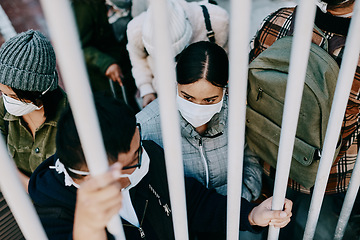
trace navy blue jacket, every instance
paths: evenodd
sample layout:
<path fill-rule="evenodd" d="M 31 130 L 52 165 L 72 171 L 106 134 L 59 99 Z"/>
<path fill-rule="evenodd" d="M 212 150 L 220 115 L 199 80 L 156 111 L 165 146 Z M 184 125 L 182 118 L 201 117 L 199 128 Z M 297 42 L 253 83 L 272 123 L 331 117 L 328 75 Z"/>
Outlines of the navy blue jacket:
<path fill-rule="evenodd" d="M 141 239 L 140 232 L 145 233 L 145 239 L 174 239 L 172 220 L 172 214 L 168 212 L 164 205 L 167 205 L 171 210 L 163 151 L 158 145 L 151 141 L 144 141 L 143 145 L 150 158 L 150 165 L 148 174 L 140 181 L 140 183 L 130 190 L 131 199 L 140 223 L 141 230 L 122 219 L 125 234 L 127 239 Z M 72 186 L 70 187 L 65 186 L 63 173 L 59 174 L 48 166 L 54 166 L 57 157 L 54 155 L 42 163 L 32 174 L 29 184 L 29 194 L 33 201 L 49 239 L 72 239 L 72 232 L 76 198 L 76 188 Z M 225 233 L 226 229 L 226 197 L 216 193 L 216 191 L 207 189 L 193 178 L 186 178 L 185 182 L 188 223 L 190 232 Z M 240 224 L 240 230 L 256 231 L 248 221 L 248 215 L 254 206 L 256 206 L 242 198 L 241 205 Z M 161 204 L 151 188 L 160 196 Z M 113 239 L 110 234 L 108 239 Z"/>

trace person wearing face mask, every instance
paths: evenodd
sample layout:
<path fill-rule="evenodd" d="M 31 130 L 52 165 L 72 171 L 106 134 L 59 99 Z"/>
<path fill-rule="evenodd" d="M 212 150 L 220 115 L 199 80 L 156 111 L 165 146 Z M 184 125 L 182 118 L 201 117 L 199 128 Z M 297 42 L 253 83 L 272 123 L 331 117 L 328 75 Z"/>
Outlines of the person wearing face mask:
<path fill-rule="evenodd" d="M 228 126 L 227 122 L 228 110 L 228 99 L 226 93 L 226 88 L 228 81 L 228 58 L 224 49 L 213 43 L 203 41 L 189 45 L 179 56 L 176 67 L 177 85 L 177 102 L 178 106 L 181 131 L 182 150 L 183 156 L 185 175 L 189 177 L 193 177 L 203 184 L 206 188 L 214 189 L 219 193 L 223 195 L 227 195 L 227 162 Z M 248 200 L 256 200 L 259 196 L 261 189 L 261 177 L 262 171 L 257 158 L 249 149 L 245 147 L 243 187 L 242 196 Z M 156 100 L 136 115 L 138 121 L 143 127 L 142 131 L 144 139 L 152 140 L 162 147 L 163 145 L 160 122 L 159 102 Z"/>
<path fill-rule="evenodd" d="M 323 202 L 314 238 L 320 240 L 332 239 L 347 189 L 351 178 L 359 148 L 359 123 L 360 103 L 359 99 L 360 87 L 360 56 L 358 63 L 341 128 L 342 145 L 339 153 L 331 168 L 326 188 Z M 312 42 L 320 46 L 325 42 L 321 35 L 326 37 L 328 44 L 328 52 L 336 61 L 340 66 L 345 48 L 349 26 L 352 17 L 355 0 L 318 0 L 315 21 L 315 26 L 313 32 Z M 296 20 L 296 15 L 297 7 L 282 8 L 268 15 L 264 20 L 251 42 L 250 61 L 254 59 L 262 52 L 272 45 L 276 40 L 288 35 L 294 31 L 294 24 Z M 308 189 L 291 179 L 289 179 L 287 193 L 287 197 L 294 201 L 294 221 L 280 232 L 280 239 L 302 239 L 305 227 L 313 189 Z M 359 194 L 345 232 L 344 239 L 358 238 L 360 235 L 360 212 L 358 206 L 360 202 Z M 275 169 L 265 162 L 261 162 L 264 172 L 264 189 L 271 193 L 273 189 Z M 323 34 L 319 34 L 321 30 Z"/>
<path fill-rule="evenodd" d="M 93 177 L 89 173 L 71 110 L 67 108 L 59 121 L 56 143 L 57 147 L 57 153 L 45 161 L 37 168 L 31 177 L 29 185 L 29 192 L 40 218 L 49 239 L 114 239 L 105 226 L 115 214 L 119 214 L 122 219 L 126 239 L 170 240 L 174 238 L 172 215 L 163 149 L 152 141 L 142 139 L 142 125 L 136 124 L 136 119 L 132 111 L 124 103 L 102 95 L 94 97 L 105 148 L 111 168 L 107 173 Z M 206 188 L 193 178 L 186 178 L 185 182 L 188 225 L 190 231 L 225 232 L 226 228 L 226 197 Z M 291 201 L 286 200 L 283 211 L 270 211 L 271 197 L 258 205 L 250 203 L 244 199 L 241 200 L 241 221 L 239 229 L 258 232 L 270 224 L 279 227 L 283 227 L 290 221 L 291 213 Z"/>
<path fill-rule="evenodd" d="M 175 0 L 167 0 L 167 6 L 169 30 L 168 32 L 171 42 L 171 50 L 176 57 L 185 47 L 192 43 L 200 41 L 211 41 L 226 49 L 228 43 L 229 15 L 227 11 L 214 3 L 214 1 L 197 1 Z M 148 1 L 148 7 L 146 11 L 133 18 L 129 23 L 127 29 L 128 42 L 127 47 L 132 66 L 132 72 L 142 100 L 142 107 L 144 107 L 157 98 L 158 84 L 154 65 L 155 59 L 154 25 L 152 21 L 154 14 L 154 10 L 157 6 L 155 1 Z"/>
<path fill-rule="evenodd" d="M 49 41 L 40 31 L 29 30 L 15 36 L 7 41 L 1 46 L 0 53 L 0 89 L 2 96 L 0 99 L 0 130 L 7 144 L 10 155 L 15 162 L 21 176 L 22 181 L 26 189 L 29 178 L 31 174 L 39 164 L 47 158 L 55 153 L 55 138 L 57 121 L 67 102 L 65 94 L 58 85 L 58 75 L 56 69 L 56 60 L 54 51 Z"/>

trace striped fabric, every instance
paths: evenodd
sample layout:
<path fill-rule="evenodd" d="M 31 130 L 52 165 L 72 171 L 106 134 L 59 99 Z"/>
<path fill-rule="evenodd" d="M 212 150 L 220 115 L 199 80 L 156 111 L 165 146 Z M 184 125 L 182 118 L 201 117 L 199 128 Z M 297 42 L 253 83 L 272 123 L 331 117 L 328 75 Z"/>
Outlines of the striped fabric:
<path fill-rule="evenodd" d="M 1 192 L 0 193 L 0 239 L 3 240 L 20 240 L 25 239 L 10 210 Z"/>
<path fill-rule="evenodd" d="M 331 169 L 326 191 L 327 194 L 342 192 L 346 191 L 354 166 L 359 146 L 358 141 L 359 129 L 358 129 L 360 98 L 359 90 L 360 84 L 360 61 L 359 61 L 348 102 L 341 130 L 342 138 L 342 145 L 341 150 Z M 252 40 L 250 46 L 250 61 L 251 61 L 274 42 L 278 39 L 284 36 L 289 35 L 289 31 L 292 30 L 295 8 L 282 8 L 265 18 L 261 25 L 260 29 Z M 346 37 L 347 36 L 339 33 L 338 28 L 343 32 L 348 26 L 350 19 L 336 18 L 328 14 L 323 14 L 318 8 L 315 23 L 324 33 L 329 43 L 329 47 L 328 52 L 340 65 L 343 53 Z M 310 193 L 313 189 L 307 189 L 289 178 L 289 187 L 295 190 L 305 193 Z M 264 173 L 269 176 L 274 177 L 275 170 L 264 162 L 263 165 Z M 323 41 L 321 36 L 317 34 L 315 28 L 312 41 L 322 47 Z M 333 21 L 328 24 L 330 17 Z M 340 20 L 337 26 L 336 20 Z"/>

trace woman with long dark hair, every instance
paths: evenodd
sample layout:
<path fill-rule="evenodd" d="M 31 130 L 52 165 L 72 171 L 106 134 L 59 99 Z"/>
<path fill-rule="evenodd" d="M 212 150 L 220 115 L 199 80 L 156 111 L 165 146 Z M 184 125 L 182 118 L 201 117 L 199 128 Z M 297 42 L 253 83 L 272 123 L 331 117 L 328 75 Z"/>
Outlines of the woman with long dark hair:
<path fill-rule="evenodd" d="M 228 112 L 228 99 L 226 91 L 228 80 L 228 58 L 226 53 L 223 48 L 214 43 L 202 41 L 189 45 L 179 56 L 176 67 L 177 83 L 177 100 L 181 127 L 182 149 L 184 163 L 185 175 L 190 176 L 195 178 L 208 188 L 213 188 L 221 194 L 226 195 L 227 191 L 227 164 L 228 124 L 227 120 Z M 261 168 L 256 157 L 245 147 L 244 183 L 243 188 L 243 196 L 249 200 L 253 200 L 259 197 L 261 185 Z M 137 114 L 138 121 L 143 127 L 143 135 L 144 139 L 153 140 L 161 146 L 163 146 L 161 133 L 159 105 L 157 100 Z"/>

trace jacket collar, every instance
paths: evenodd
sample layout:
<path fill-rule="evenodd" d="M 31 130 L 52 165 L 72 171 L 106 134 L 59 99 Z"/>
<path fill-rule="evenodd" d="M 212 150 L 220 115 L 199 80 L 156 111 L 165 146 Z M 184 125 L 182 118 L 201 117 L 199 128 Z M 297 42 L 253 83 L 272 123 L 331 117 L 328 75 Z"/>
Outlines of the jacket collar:
<path fill-rule="evenodd" d="M 149 199 L 149 186 L 151 177 L 150 175 L 150 171 L 148 171 L 148 172 L 138 184 L 134 187 L 129 190 L 130 195 L 132 203 L 139 221 L 140 225 L 142 224 L 142 221 L 145 215 L 147 202 L 145 201 Z M 151 158 L 150 160 L 150 165 L 151 163 Z M 145 147 L 144 145 L 145 150 L 147 150 Z"/>
<path fill-rule="evenodd" d="M 137 185 L 129 190 L 131 201 L 133 206 L 140 225 L 141 227 L 142 225 L 143 219 L 144 219 L 147 206 L 147 201 L 149 197 L 148 195 L 149 195 L 148 187 L 150 179 L 149 174 L 147 174 Z M 132 225 L 124 219 L 123 220 L 123 221 L 130 225 Z"/>

